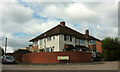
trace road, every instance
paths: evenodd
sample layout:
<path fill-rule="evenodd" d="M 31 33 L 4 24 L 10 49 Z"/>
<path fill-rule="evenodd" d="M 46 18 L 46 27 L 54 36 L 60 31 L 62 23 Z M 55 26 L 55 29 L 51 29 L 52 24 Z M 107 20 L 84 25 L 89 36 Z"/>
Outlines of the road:
<path fill-rule="evenodd" d="M 47 64 L 49 65 L 41 64 L 6 64 L 2 65 L 2 69 L 5 70 L 118 70 L 118 61 L 113 61 L 109 62 L 103 62 L 89 63 L 79 63 L 65 64 Z"/>

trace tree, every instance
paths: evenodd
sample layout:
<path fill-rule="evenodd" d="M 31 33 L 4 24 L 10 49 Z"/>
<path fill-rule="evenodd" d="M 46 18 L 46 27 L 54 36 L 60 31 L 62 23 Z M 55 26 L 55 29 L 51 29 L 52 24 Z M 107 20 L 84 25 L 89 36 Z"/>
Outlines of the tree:
<path fill-rule="evenodd" d="M 103 53 L 102 54 L 104 59 L 107 60 L 116 60 L 120 59 L 119 55 L 120 51 L 120 41 L 118 37 L 114 37 L 114 38 L 111 37 L 107 37 L 102 40 L 102 45 Z"/>
<path fill-rule="evenodd" d="M 103 50 L 116 50 L 120 49 L 120 42 L 119 38 L 115 37 L 116 38 L 109 37 L 107 37 L 103 39 L 102 42 L 102 46 Z"/>
<path fill-rule="evenodd" d="M 3 51 L 2 47 L 0 47 L 0 55 L 4 55 L 4 49 Z"/>

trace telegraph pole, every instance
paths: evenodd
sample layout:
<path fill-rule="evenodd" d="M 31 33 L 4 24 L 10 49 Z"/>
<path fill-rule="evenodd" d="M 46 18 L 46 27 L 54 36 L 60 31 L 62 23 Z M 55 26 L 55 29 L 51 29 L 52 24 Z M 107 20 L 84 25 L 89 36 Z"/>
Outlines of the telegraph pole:
<path fill-rule="evenodd" d="M 6 54 L 7 46 L 7 38 L 5 38 L 5 52 L 4 56 Z"/>

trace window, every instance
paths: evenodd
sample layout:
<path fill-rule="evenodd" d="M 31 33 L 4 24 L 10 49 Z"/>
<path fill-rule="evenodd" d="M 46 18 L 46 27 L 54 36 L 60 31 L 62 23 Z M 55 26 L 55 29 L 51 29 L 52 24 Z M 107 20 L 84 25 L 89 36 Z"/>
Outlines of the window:
<path fill-rule="evenodd" d="M 85 40 L 82 40 L 81 38 L 80 43 L 81 44 L 85 44 Z"/>
<path fill-rule="evenodd" d="M 49 37 L 48 36 L 47 41 L 51 41 L 51 37 Z"/>
<path fill-rule="evenodd" d="M 70 36 L 70 41 L 72 41 L 72 36 Z"/>
<path fill-rule="evenodd" d="M 90 44 L 96 45 L 96 41 L 94 40 L 90 40 L 89 43 Z"/>
<path fill-rule="evenodd" d="M 42 45 L 42 40 L 40 40 L 40 45 Z"/>
<path fill-rule="evenodd" d="M 34 45 L 38 45 L 38 41 L 36 41 L 32 44 Z"/>
<path fill-rule="evenodd" d="M 45 49 L 46 51 L 44 52 L 52 52 L 54 50 L 51 48 L 47 48 Z"/>
<path fill-rule="evenodd" d="M 64 39 L 66 42 L 66 35 L 64 35 Z"/>
<path fill-rule="evenodd" d="M 53 40 L 55 40 L 55 36 L 53 36 Z"/>
<path fill-rule="evenodd" d="M 70 36 L 66 35 L 66 41 L 70 41 Z"/>
<path fill-rule="evenodd" d="M 72 36 L 66 35 L 64 35 L 64 40 L 67 41 L 72 41 Z"/>
<path fill-rule="evenodd" d="M 79 43 L 79 39 L 77 38 L 75 38 L 75 43 Z"/>

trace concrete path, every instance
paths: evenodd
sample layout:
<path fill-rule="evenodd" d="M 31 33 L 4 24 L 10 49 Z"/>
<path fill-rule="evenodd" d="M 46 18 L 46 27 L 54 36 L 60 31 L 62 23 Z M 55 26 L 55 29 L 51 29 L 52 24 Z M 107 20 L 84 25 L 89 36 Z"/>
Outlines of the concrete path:
<path fill-rule="evenodd" d="M 103 62 L 89 63 L 79 63 L 65 64 L 59 64 L 47 65 L 43 65 L 37 64 L 39 65 L 31 64 L 11 64 L 13 65 L 9 64 L 6 64 L 2 65 L 2 69 L 5 70 L 118 70 L 118 61 L 113 61 L 109 62 Z"/>

